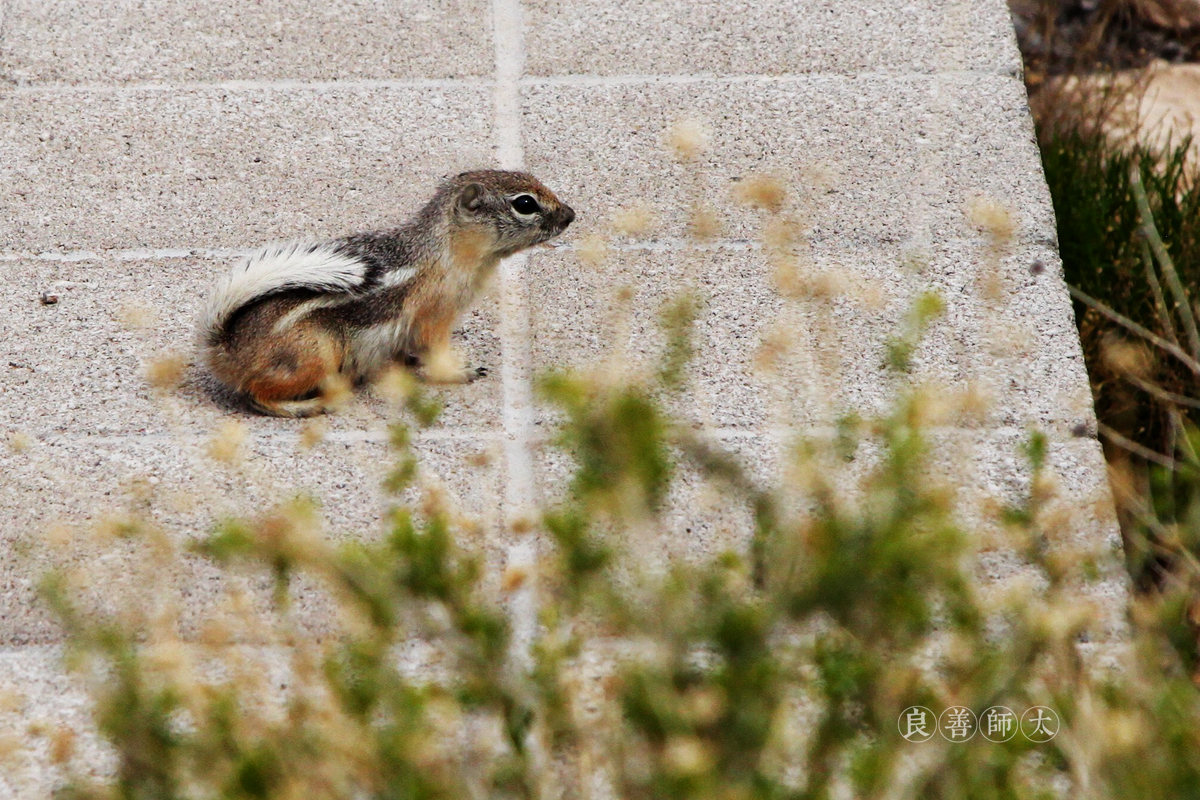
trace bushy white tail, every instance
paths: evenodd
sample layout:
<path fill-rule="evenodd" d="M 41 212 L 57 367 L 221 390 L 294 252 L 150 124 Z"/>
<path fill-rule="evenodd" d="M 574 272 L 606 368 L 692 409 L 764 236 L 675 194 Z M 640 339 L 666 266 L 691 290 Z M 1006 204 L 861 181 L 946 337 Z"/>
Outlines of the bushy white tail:
<path fill-rule="evenodd" d="M 336 243 L 285 242 L 267 245 L 243 261 L 218 283 L 201 316 L 200 331 L 203 341 L 212 342 L 221 335 L 223 326 L 237 310 L 258 298 L 289 289 L 311 289 L 327 292 L 351 292 L 364 284 L 368 265 L 357 258 L 339 252 Z"/>

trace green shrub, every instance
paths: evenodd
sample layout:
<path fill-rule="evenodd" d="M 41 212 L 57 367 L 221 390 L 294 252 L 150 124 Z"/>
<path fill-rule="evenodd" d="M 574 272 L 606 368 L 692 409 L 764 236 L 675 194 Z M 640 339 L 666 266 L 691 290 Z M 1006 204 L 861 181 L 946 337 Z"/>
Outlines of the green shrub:
<path fill-rule="evenodd" d="M 771 799 L 780 798 L 1147 798 L 1196 796 L 1200 774 L 1200 693 L 1193 683 L 1192 588 L 1200 579 L 1195 559 L 1172 562 L 1168 588 L 1133 604 L 1128 648 L 1107 644 L 1117 670 L 1088 663 L 1082 643 L 1103 633 L 1100 610 L 1086 600 L 1088 583 L 1112 571 L 1111 555 L 1081 548 L 1056 487 L 1045 437 L 1032 432 L 1025 450 L 1029 479 L 1024 497 L 999 503 L 970 530 L 929 435 L 971 415 L 971 401 L 914 385 L 906 370 L 920 336 L 942 307 L 935 296 L 921 295 L 888 350 L 899 391 L 889 412 L 875 419 L 844 418 L 828 433 L 794 431 L 784 445 L 778 479 L 764 483 L 701 427 L 666 410 L 688 387 L 689 339 L 700 305 L 689 294 L 664 310 L 662 363 L 644 374 L 558 372 L 542 379 L 539 392 L 562 418 L 558 442 L 575 466 L 563 498 L 541 510 L 535 527 L 545 537 L 542 558 L 489 582 L 473 532 L 434 489 L 419 489 L 420 466 L 407 425 L 392 428 L 396 465 L 385 485 L 398 498 L 380 539 L 336 546 L 320 536 L 313 504 L 297 498 L 252 519 L 227 521 L 184 553 L 146 521 L 129 520 L 117 530 L 163 581 L 179 558 L 203 558 L 224 569 L 262 577 L 263 598 L 232 587 L 225 613 L 186 633 L 178 621 L 183 600 L 164 590 L 124 606 L 92 608 L 65 572 L 48 577 L 43 591 L 67 632 L 69 660 L 93 693 L 98 731 L 116 756 L 110 778 L 90 778 L 68 760 L 62 795 L 77 798 L 647 798 Z M 750 519 L 753 538 L 732 551 L 678 561 L 647 556 L 645 544 L 666 537 L 668 499 L 687 474 L 718 495 L 721 507 Z M 1040 743 L 1018 729 L 1007 741 L 952 741 L 951 729 L 928 719 L 928 741 L 908 741 L 915 709 L 984 711 L 1001 705 L 1018 713 L 1046 706 L 1062 720 L 1057 736 Z M 768 180 L 746 181 L 745 200 L 768 214 L 766 248 L 788 302 L 824 302 L 795 267 L 800 225 L 781 216 L 782 189 Z M 976 551 L 986 537 L 1001 541 L 1023 568 L 1025 581 L 999 587 L 977 578 Z M 542 613 L 531 642 L 511 628 L 505 592 L 536 593 Z M 299 588 L 330 603 L 326 636 L 308 635 L 293 600 Z M 429 425 L 437 410 L 410 387 L 406 406 L 417 425 Z M 1181 541 L 1198 539 L 1200 519 L 1189 512 L 1172 529 Z M 766 370 L 790 341 L 784 335 L 760 358 Z M 425 654 L 421 671 L 407 668 L 413 645 Z"/>
<path fill-rule="evenodd" d="M 333 546 L 315 534 L 312 504 L 297 500 L 254 520 L 229 521 L 193 548 L 220 566 L 262 571 L 277 586 L 266 613 L 243 608 L 191 640 L 150 610 L 131 615 L 83 610 L 69 581 L 49 578 L 44 590 L 67 631 L 72 663 L 91 679 L 99 732 L 117 753 L 117 772 L 109 783 L 73 777 L 63 795 L 81 798 L 378 798 L 623 796 L 632 798 L 1045 797 L 1064 793 L 1082 797 L 1186 797 L 1193 789 L 1200 706 L 1180 632 L 1187 613 L 1177 594 L 1136 607 L 1136 657 L 1121 673 L 1092 677 L 1076 646 L 1095 618 L 1079 596 L 1096 555 L 1076 550 L 1055 520 L 1045 441 L 1035 434 L 1027 450 L 1033 475 L 1027 499 L 996 514 L 1043 589 L 984 598 L 972 573 L 973 536 L 956 523 L 953 496 L 931 470 L 926 426 L 952 412 L 919 390 L 906 391 L 883 419 L 844 422 L 839 436 L 795 441 L 788 450 L 790 482 L 761 486 L 726 452 L 662 410 L 659 385 L 561 372 L 541 384 L 545 399 L 565 412 L 561 441 L 577 464 L 569 494 L 541 518 L 555 550 L 527 580 L 544 598 L 541 624 L 528 663 L 515 643 L 500 599 L 485 596 L 471 536 L 432 493 L 417 512 L 399 503 L 380 542 Z M 622 543 L 663 530 L 661 500 L 672 479 L 672 460 L 701 472 L 757 521 L 757 546 L 696 563 L 648 566 Z M 905 741 L 897 724 L 910 706 L 1025 709 L 1041 705 L 1061 715 L 1062 732 L 1044 745 L 1018 734 L 1007 742 Z M 342 611 L 340 629 L 322 641 L 299 635 L 290 585 L 301 575 L 316 579 Z M 440 667 L 422 681 L 405 673 L 397 647 L 415 636 L 439 653 Z M 392 437 L 400 464 L 413 459 L 408 432 L 398 427 Z M 266 685 L 273 658 L 286 663 L 287 689 Z M 159 540 L 147 558 L 178 558 Z"/>

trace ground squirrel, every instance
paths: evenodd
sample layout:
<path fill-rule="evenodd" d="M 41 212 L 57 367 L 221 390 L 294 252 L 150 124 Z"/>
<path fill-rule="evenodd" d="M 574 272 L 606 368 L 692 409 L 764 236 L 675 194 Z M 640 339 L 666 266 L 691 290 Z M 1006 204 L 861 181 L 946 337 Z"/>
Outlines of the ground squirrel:
<path fill-rule="evenodd" d="M 468 382 L 487 373 L 484 369 L 470 369 L 450 355 L 450 331 L 502 258 L 557 236 L 573 221 L 575 212 L 532 176 L 519 172 L 479 171 L 463 173 L 442 183 L 432 199 L 409 221 L 395 229 L 358 234 L 322 243 L 271 244 L 246 259 L 220 282 L 203 312 L 200 343 L 212 374 L 262 413 L 281 416 L 308 416 L 326 411 L 329 393 L 334 386 L 361 383 L 392 362 L 416 366 L 428 381 Z"/>

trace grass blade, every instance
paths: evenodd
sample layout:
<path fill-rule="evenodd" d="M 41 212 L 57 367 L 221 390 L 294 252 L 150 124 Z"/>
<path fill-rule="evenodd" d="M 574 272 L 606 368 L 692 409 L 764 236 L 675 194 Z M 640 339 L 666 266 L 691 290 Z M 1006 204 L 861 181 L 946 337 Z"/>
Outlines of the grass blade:
<path fill-rule="evenodd" d="M 1193 399 L 1164 389 L 1150 382 L 1131 374 L 1122 374 L 1122 378 L 1143 391 L 1169 404 L 1182 406 L 1188 408 L 1195 408 L 1200 409 L 1200 400 Z"/>
<path fill-rule="evenodd" d="M 1177 345 L 1173 344 L 1085 293 L 1075 287 L 1068 284 L 1068 289 L 1072 297 L 1088 306 L 1109 319 L 1141 337 L 1177 358 L 1194 373 L 1200 377 L 1200 361 L 1190 355 Z"/>
<path fill-rule="evenodd" d="M 1175 334 L 1174 326 L 1171 322 L 1163 293 L 1154 266 L 1154 261 L 1148 243 L 1144 238 L 1141 242 L 1142 256 L 1148 282 L 1151 288 L 1155 304 L 1155 309 L 1162 330 L 1166 337 L 1174 344 L 1178 345 L 1178 340 Z"/>
<path fill-rule="evenodd" d="M 1127 438 L 1103 423 L 1098 423 L 1098 432 L 1113 444 L 1148 461 L 1172 470 L 1176 469 L 1177 465 L 1176 461 Z"/>
<path fill-rule="evenodd" d="M 1142 182 L 1139 168 L 1135 166 L 1131 171 L 1131 185 L 1141 217 L 1142 229 L 1176 301 L 1176 307 L 1182 320 L 1193 358 L 1200 359 L 1200 333 L 1197 328 L 1189 297 L 1178 277 L 1173 261 L 1170 257 L 1156 227 Z"/>

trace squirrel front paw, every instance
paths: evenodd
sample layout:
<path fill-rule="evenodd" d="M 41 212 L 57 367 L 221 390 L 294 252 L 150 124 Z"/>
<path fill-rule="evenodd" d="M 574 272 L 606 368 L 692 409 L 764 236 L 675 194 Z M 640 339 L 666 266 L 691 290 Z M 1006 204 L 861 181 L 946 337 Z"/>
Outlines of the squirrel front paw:
<path fill-rule="evenodd" d="M 422 360 L 421 373 L 425 381 L 433 383 L 461 384 L 470 383 L 486 376 L 488 372 L 487 367 L 470 367 L 465 364 L 460 356 L 449 348 L 431 350 Z"/>
<path fill-rule="evenodd" d="M 423 371 L 423 376 L 426 381 L 432 383 L 455 384 L 467 384 L 472 383 L 487 376 L 489 370 L 485 367 L 475 367 L 463 366 L 453 370 L 434 370 L 427 368 Z"/>

